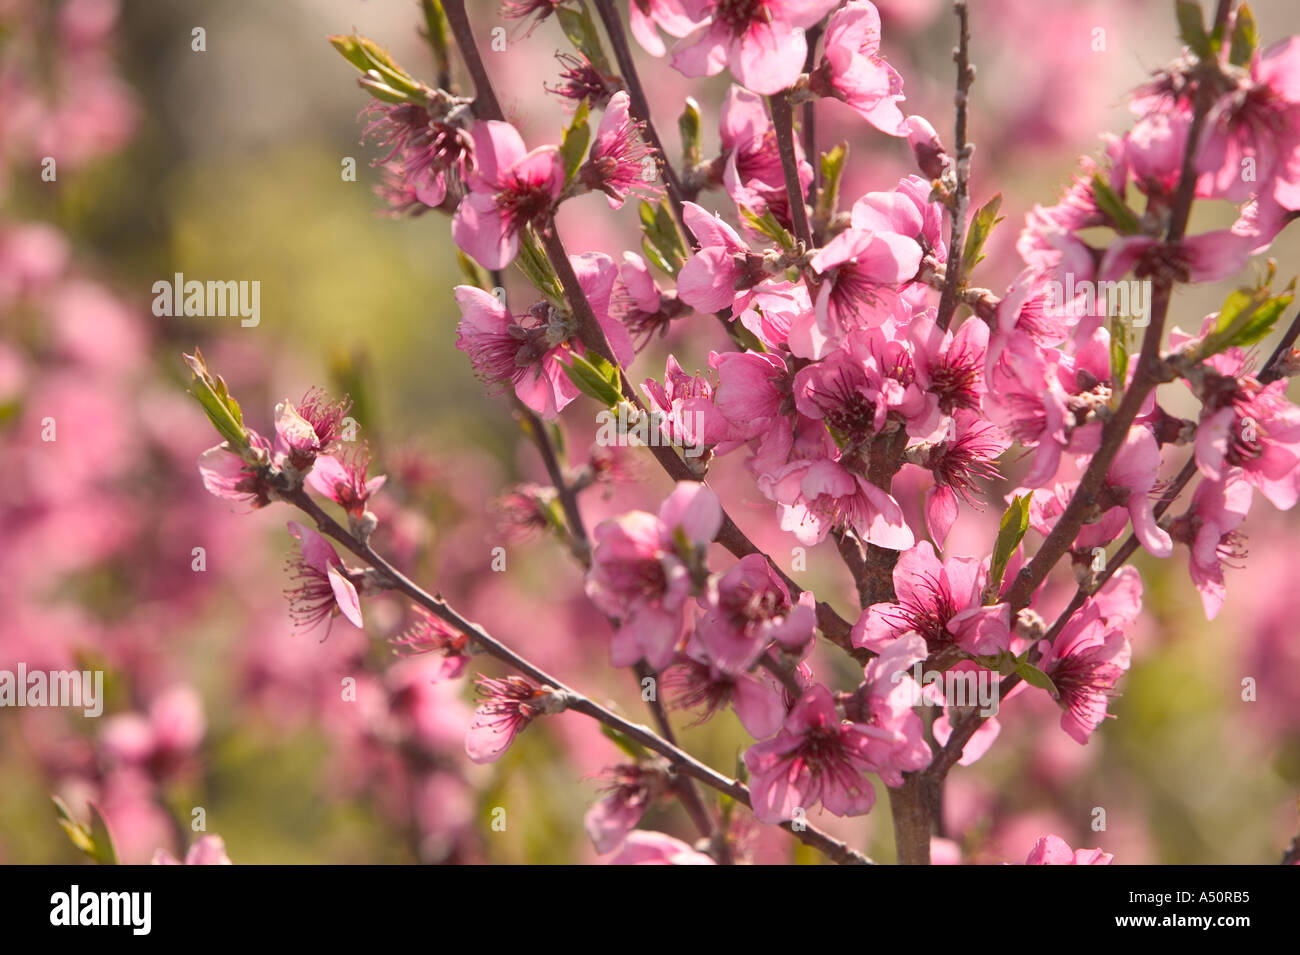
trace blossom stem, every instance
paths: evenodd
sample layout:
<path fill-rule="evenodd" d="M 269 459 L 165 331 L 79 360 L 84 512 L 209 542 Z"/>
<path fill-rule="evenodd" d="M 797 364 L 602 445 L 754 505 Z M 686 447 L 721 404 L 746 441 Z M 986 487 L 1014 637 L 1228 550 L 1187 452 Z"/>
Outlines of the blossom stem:
<path fill-rule="evenodd" d="M 721 774 L 644 726 L 630 722 L 566 685 L 491 636 L 481 627 L 463 617 L 444 600 L 425 591 L 395 568 L 368 544 L 359 540 L 323 510 L 302 488 L 283 494 L 283 499 L 313 518 L 320 532 L 330 537 L 382 575 L 392 587 L 470 639 L 479 649 L 542 686 L 548 686 L 569 700 L 567 709 L 592 718 L 667 759 L 672 769 L 731 797 L 747 806 L 751 806 L 749 791 L 742 783 Z M 798 830 L 787 823 L 782 825 L 802 842 L 819 850 L 838 863 L 873 864 L 867 856 L 810 825 Z"/>
<path fill-rule="evenodd" d="M 578 322 L 580 341 L 615 366 L 619 367 L 569 261 L 567 252 L 552 221 L 539 230 L 544 250 L 561 284 L 568 304 Z M 770 556 L 759 550 L 724 510 L 722 525 L 715 540 L 738 558 L 754 554 L 762 555 L 790 590 L 792 599 L 804 591 Z M 850 637 L 852 625 L 824 601 L 817 604 L 818 626 L 826 637 L 859 662 L 864 663 L 874 655 L 853 646 Z M 703 483 L 703 477 L 695 471 L 668 445 L 660 443 L 651 445 L 651 453 L 670 477 L 677 481 L 689 480 Z M 620 366 L 620 385 L 623 398 L 639 411 L 644 412 L 644 405 Z"/>
<path fill-rule="evenodd" d="M 814 247 L 802 188 L 799 180 L 798 161 L 795 149 L 793 111 L 786 93 L 779 93 L 769 97 L 769 102 L 794 230 L 795 237 L 808 249 Z"/>
<path fill-rule="evenodd" d="M 959 41 L 954 53 L 957 70 L 955 98 L 955 174 L 956 186 L 949 203 L 951 221 L 946 274 L 935 321 L 940 329 L 947 329 L 953 320 L 958 303 L 958 287 L 963 269 L 963 255 L 969 188 L 970 158 L 974 148 L 966 142 L 969 91 L 976 72 L 969 62 L 969 13 L 966 0 L 956 0 L 954 7 L 959 26 Z"/>
<path fill-rule="evenodd" d="M 556 491 L 573 539 L 575 556 L 584 568 L 589 568 L 591 561 L 591 548 L 589 538 L 579 508 L 574 488 L 565 475 L 543 420 L 515 397 L 516 412 L 536 446 L 549 476 Z"/>
<path fill-rule="evenodd" d="M 812 166 L 813 174 L 807 197 L 809 204 L 815 206 L 816 198 L 821 185 L 821 166 L 817 149 L 816 124 L 816 96 L 803 102 L 801 113 L 801 130 L 805 157 Z M 824 21 L 809 28 L 806 33 L 807 52 L 804 67 L 804 73 L 810 73 L 816 62 L 816 48 L 823 31 Z"/>
<path fill-rule="evenodd" d="M 465 62 L 475 86 L 474 115 L 480 119 L 502 121 L 504 117 L 473 36 L 473 30 L 466 12 L 464 0 L 443 0 L 443 8 L 462 57 Z"/>
<path fill-rule="evenodd" d="M 1172 295 L 1173 277 L 1166 273 L 1156 276 L 1152 289 L 1150 322 L 1145 332 L 1132 383 L 1125 392 L 1118 409 L 1104 427 L 1100 443 L 1066 508 L 1036 554 L 1020 571 L 1004 595 L 1013 616 L 1029 603 L 1034 591 L 1069 548 L 1103 485 L 1106 474 L 1147 396 L 1154 390 L 1162 376 L 1160 348 Z M 1197 175 L 1195 164 L 1197 146 L 1214 97 L 1213 86 L 1203 81 L 1196 93 L 1194 111 L 1181 166 L 1180 179 L 1166 237 L 1166 242 L 1175 243 L 1184 237 L 1194 196 Z M 1225 24 L 1232 0 L 1220 0 L 1215 23 Z"/>
<path fill-rule="evenodd" d="M 645 138 L 659 156 L 666 188 L 675 218 L 691 245 L 696 243 L 683 218 L 683 188 L 679 177 L 668 156 L 651 118 L 648 101 L 635 66 L 620 16 L 613 0 L 595 0 L 596 9 L 611 43 L 617 63 L 629 96 L 632 116 L 644 125 Z"/>

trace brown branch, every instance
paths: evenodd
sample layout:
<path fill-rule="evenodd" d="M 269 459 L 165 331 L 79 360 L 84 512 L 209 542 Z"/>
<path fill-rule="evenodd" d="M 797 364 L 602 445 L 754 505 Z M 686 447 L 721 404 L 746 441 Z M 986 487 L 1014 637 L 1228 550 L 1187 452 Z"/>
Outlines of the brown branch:
<path fill-rule="evenodd" d="M 443 9 L 458 47 L 469 71 L 475 87 L 474 114 L 478 119 L 504 121 L 504 115 L 497 100 L 489 77 L 474 39 L 473 30 L 466 12 L 464 0 L 444 0 Z"/>
<path fill-rule="evenodd" d="M 804 249 L 812 249 L 813 243 L 803 190 L 799 179 L 798 160 L 795 148 L 793 121 L 793 111 L 786 93 L 778 93 L 768 98 L 773 122 L 795 237 L 803 244 Z"/>
<path fill-rule="evenodd" d="M 976 72 L 969 62 L 969 20 L 966 0 L 956 0 L 954 7 L 959 26 L 958 45 L 953 54 L 957 67 L 955 101 L 955 188 L 949 199 L 951 224 L 947 256 L 947 272 L 938 307 L 936 321 L 940 329 L 947 329 L 951 323 L 958 303 L 957 294 L 962 272 L 966 215 L 969 196 L 969 167 L 973 148 L 966 141 L 969 90 Z"/>

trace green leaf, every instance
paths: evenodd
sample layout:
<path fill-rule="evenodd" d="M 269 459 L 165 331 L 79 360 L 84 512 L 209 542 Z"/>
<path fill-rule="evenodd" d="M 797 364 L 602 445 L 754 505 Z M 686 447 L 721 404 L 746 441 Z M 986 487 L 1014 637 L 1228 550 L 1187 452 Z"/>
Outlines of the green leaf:
<path fill-rule="evenodd" d="M 471 259 L 463 252 L 458 249 L 457 254 L 458 265 L 468 284 L 485 291 L 491 291 L 486 273 Z"/>
<path fill-rule="evenodd" d="M 995 226 L 1004 219 L 997 214 L 1003 197 L 998 192 L 975 213 L 966 236 L 962 262 L 962 280 L 966 281 L 977 264 L 984 259 L 983 249 Z"/>
<path fill-rule="evenodd" d="M 99 809 L 94 803 L 90 803 L 91 821 L 89 826 L 76 819 L 61 798 L 54 796 L 52 800 L 55 806 L 58 821 L 75 847 L 98 864 L 111 865 L 118 865 L 118 859 L 111 835 Z"/>
<path fill-rule="evenodd" d="M 644 245 L 652 262 L 668 274 L 676 276 L 687 256 L 686 247 L 665 199 L 661 199 L 656 205 L 642 199 L 639 209 Z"/>
<path fill-rule="evenodd" d="M 574 47 L 585 56 L 600 72 L 608 74 L 611 70 L 608 60 L 603 50 L 595 24 L 585 0 L 579 0 L 578 4 L 560 6 L 555 9 L 556 16 L 564 33 Z"/>
<path fill-rule="evenodd" d="M 519 253 L 515 260 L 517 266 L 535 288 L 555 306 L 564 307 L 563 288 L 530 226 L 520 233 Z"/>
<path fill-rule="evenodd" d="M 617 368 L 598 355 L 591 353 L 586 356 L 570 353 L 570 364 L 564 366 L 566 374 L 581 392 L 610 408 L 617 406 L 622 399 Z"/>
<path fill-rule="evenodd" d="M 208 371 L 200 352 L 196 347 L 194 355 L 182 355 L 191 370 L 192 378 L 189 393 L 194 396 L 217 431 L 230 445 L 233 453 L 242 454 L 249 446 L 248 433 L 242 422 L 242 412 L 238 403 L 228 392 L 225 382 L 219 376 L 214 379 Z"/>
<path fill-rule="evenodd" d="M 1230 64 L 1237 66 L 1246 66 L 1250 63 L 1259 41 L 1258 28 L 1252 11 L 1248 4 L 1244 3 L 1238 7 L 1233 28 L 1229 56 Z"/>
<path fill-rule="evenodd" d="M 640 760 L 645 754 L 644 748 L 639 744 L 618 730 L 602 723 L 600 727 L 602 734 L 612 741 L 618 748 L 635 760 Z"/>
<path fill-rule="evenodd" d="M 1211 38 L 1205 29 L 1201 4 L 1195 0 L 1176 0 L 1175 6 L 1180 36 L 1183 42 L 1187 46 L 1201 59 L 1210 59 L 1213 55 Z"/>
<path fill-rule="evenodd" d="M 1140 226 L 1138 216 L 1099 174 L 1094 174 L 1092 180 L 1093 193 L 1099 207 L 1111 221 L 1117 232 L 1130 235 L 1138 233 Z"/>
<path fill-rule="evenodd" d="M 570 123 L 564 132 L 560 152 L 564 167 L 566 184 L 572 181 L 583 161 L 591 136 L 588 120 L 589 104 L 584 100 L 579 103 Z"/>
<path fill-rule="evenodd" d="M 351 64 L 364 73 L 370 68 L 370 64 L 362 48 L 358 37 L 351 35 L 332 35 L 327 38 L 332 46 Z"/>
<path fill-rule="evenodd" d="M 821 183 L 814 212 L 814 221 L 824 228 L 835 215 L 839 197 L 840 184 L 849 153 L 848 142 L 841 142 L 820 157 Z"/>
<path fill-rule="evenodd" d="M 1110 324 L 1110 360 L 1112 391 L 1112 407 L 1118 407 L 1118 400 L 1122 395 L 1127 381 L 1128 365 L 1128 327 L 1122 316 L 1112 316 Z"/>
<path fill-rule="evenodd" d="M 1030 504 L 1030 494 L 1015 497 L 1002 517 L 992 557 L 989 581 L 986 591 L 995 595 L 1001 585 L 1002 579 L 1011 556 L 1025 535 L 1029 526 Z"/>
<path fill-rule="evenodd" d="M 1016 660 L 1015 670 L 1027 684 L 1048 691 L 1054 697 L 1059 697 L 1059 692 L 1050 677 L 1044 672 L 1026 661 Z"/>
<path fill-rule="evenodd" d="M 425 23 L 422 33 L 431 48 L 439 75 L 445 76 L 450 73 L 450 28 L 440 0 L 420 0 Z"/>
<path fill-rule="evenodd" d="M 679 117 L 678 124 L 682 144 L 683 164 L 686 169 L 692 169 L 702 162 L 701 137 L 701 115 L 697 100 L 687 96 L 683 111 Z"/>
<path fill-rule="evenodd" d="M 1213 330 L 1197 348 L 1198 357 L 1203 359 L 1231 347 L 1246 347 L 1259 342 L 1270 332 L 1281 315 L 1293 302 L 1296 282 L 1294 278 L 1281 295 L 1274 297 L 1270 288 L 1266 285 L 1251 289 L 1238 289 L 1229 294 L 1221 308 Z"/>
<path fill-rule="evenodd" d="M 789 252 L 794 252 L 796 248 L 796 240 L 778 221 L 769 208 L 760 216 L 744 205 L 740 205 L 739 210 L 742 216 L 756 231 L 780 245 L 783 250 Z"/>

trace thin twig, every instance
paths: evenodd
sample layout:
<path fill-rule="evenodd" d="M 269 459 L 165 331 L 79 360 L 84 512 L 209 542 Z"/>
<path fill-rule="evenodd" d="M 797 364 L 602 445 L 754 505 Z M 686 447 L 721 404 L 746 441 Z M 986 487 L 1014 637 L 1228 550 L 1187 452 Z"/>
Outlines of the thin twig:
<path fill-rule="evenodd" d="M 483 628 L 463 617 L 444 600 L 425 591 L 395 568 L 368 544 L 360 541 L 322 509 L 302 488 L 282 494 L 282 499 L 308 514 L 321 532 L 337 541 L 381 575 L 387 584 L 466 636 L 483 652 L 505 664 L 542 686 L 549 687 L 570 700 L 567 709 L 592 718 L 666 758 L 673 769 L 752 807 L 748 788 L 734 779 L 729 779 L 645 727 L 626 720 L 560 681 L 487 633 Z M 801 841 L 823 852 L 834 861 L 842 863 L 871 864 L 871 859 L 810 825 L 798 830 L 786 822 L 783 826 Z"/>

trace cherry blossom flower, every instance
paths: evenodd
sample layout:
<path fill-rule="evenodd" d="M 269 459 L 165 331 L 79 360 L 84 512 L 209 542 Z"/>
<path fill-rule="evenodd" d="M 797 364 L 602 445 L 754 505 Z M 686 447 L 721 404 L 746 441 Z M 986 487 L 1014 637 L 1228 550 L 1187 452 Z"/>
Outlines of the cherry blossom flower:
<path fill-rule="evenodd" d="M 479 676 L 478 681 L 480 699 L 465 737 L 465 750 L 471 761 L 482 764 L 495 761 L 504 753 L 515 737 L 537 717 L 554 710 L 549 703 L 553 694 L 525 677 L 511 676 L 495 679 Z"/>
<path fill-rule="evenodd" d="M 663 673 L 663 686 L 673 707 L 688 710 L 703 709 L 692 725 L 697 725 L 707 721 L 717 712 L 731 706 L 746 731 L 756 739 L 766 739 L 778 731 L 787 713 L 783 694 L 766 674 L 758 672 L 753 674 L 722 669 L 711 659 L 711 653 L 701 644 L 698 631 L 689 639 L 686 647 Z"/>
<path fill-rule="evenodd" d="M 763 555 L 752 554 L 744 557 L 729 571 L 719 577 L 709 589 L 707 597 L 707 611 L 696 625 L 696 638 L 707 651 L 711 660 L 724 670 L 735 671 L 747 670 L 772 641 L 791 649 L 803 648 L 811 641 L 815 624 L 815 606 L 811 594 L 801 594 L 798 603 L 792 603 L 786 586 Z"/>
<path fill-rule="evenodd" d="M 635 829 L 627 835 L 621 850 L 607 861 L 611 865 L 716 865 L 714 860 L 677 839 L 662 833 Z"/>
<path fill-rule="evenodd" d="M 947 557 L 941 562 L 928 541 L 921 541 L 901 555 L 893 570 L 896 602 L 874 604 L 863 611 L 851 632 L 854 645 L 880 653 L 904 634 L 915 632 L 923 637 L 931 655 L 954 645 L 973 654 L 992 654 L 1010 646 L 1009 609 L 1006 604 L 983 605 L 983 596 L 988 570 L 987 562 L 975 558 Z"/>
<path fill-rule="evenodd" d="M 469 192 L 458 206 L 452 222 L 452 236 L 457 245 L 486 269 L 500 269 L 510 264 L 518 252 L 519 234 L 525 227 L 550 215 L 564 185 L 564 169 L 557 146 L 544 146 L 528 152 L 518 132 L 507 122 L 485 121 L 473 125 L 475 168 L 468 178 Z"/>
<path fill-rule="evenodd" d="M 183 863 L 165 849 L 157 849 L 150 864 L 159 865 L 233 865 L 226 853 L 224 840 L 217 834 L 201 836 L 187 851 Z"/>
<path fill-rule="evenodd" d="M 1040 643 L 1045 648 L 1038 667 L 1051 678 L 1059 695 L 1058 702 L 1062 709 L 1061 728 L 1081 744 L 1086 744 L 1090 736 L 1107 716 L 1108 699 L 1115 694 L 1115 685 L 1130 665 L 1131 647 L 1121 625 L 1104 618 L 1097 603 L 1090 599 L 1067 622 L 1053 644 Z"/>
<path fill-rule="evenodd" d="M 288 527 L 291 534 L 301 542 L 300 556 L 289 562 L 298 586 L 287 592 L 291 608 L 290 614 L 298 625 L 308 630 L 313 629 L 322 622 L 340 614 L 360 630 L 363 626 L 359 599 L 356 587 L 344 572 L 344 565 L 334 549 L 322 535 L 294 521 L 289 521 Z"/>
<path fill-rule="evenodd" d="M 315 459 L 312 471 L 307 474 L 306 481 L 309 487 L 343 507 L 349 515 L 359 517 L 365 513 L 369 499 L 383 487 L 387 480 L 385 475 L 367 476 L 371 455 L 366 447 L 359 446 L 346 452 L 320 456 Z"/>
<path fill-rule="evenodd" d="M 1025 865 L 1108 865 L 1113 861 L 1113 855 L 1100 849 L 1087 849 L 1071 850 L 1068 844 L 1058 836 L 1049 834 L 1036 842 L 1025 861 Z"/>
<path fill-rule="evenodd" d="M 274 492 L 265 472 L 265 465 L 271 462 L 272 447 L 270 441 L 251 429 L 247 430 L 252 453 L 248 457 L 237 454 L 225 443 L 206 450 L 198 457 L 198 468 L 205 488 L 216 497 L 249 505 L 252 510 L 270 504 Z"/>
<path fill-rule="evenodd" d="M 375 101 L 366 109 L 370 119 L 362 134 L 363 141 L 371 140 L 390 151 L 375 162 L 392 171 L 396 181 L 393 186 L 410 192 L 425 207 L 438 207 L 447 198 L 449 182 L 457 188 L 464 180 L 471 162 L 474 141 L 466 130 L 455 124 L 435 118 L 425 107 L 412 103 L 390 104 Z"/>
<path fill-rule="evenodd" d="M 640 820 L 651 803 L 667 789 L 663 770 L 632 764 L 624 764 L 604 770 L 601 775 L 608 794 L 590 808 L 584 818 L 584 828 L 598 854 L 604 855 L 618 848 Z"/>
<path fill-rule="evenodd" d="M 683 219 L 701 246 L 682 266 L 677 279 L 677 293 L 683 302 L 700 312 L 720 312 L 730 307 L 735 315 L 744 311 L 753 295 L 752 289 L 765 278 L 761 257 L 751 253 L 738 234 L 726 223 L 694 203 L 686 201 L 683 205 Z"/>
<path fill-rule="evenodd" d="M 682 0 L 686 15 L 697 22 L 709 18 L 706 24 L 680 42 L 673 51 L 672 65 L 688 77 L 712 76 L 727 66 L 740 84 L 760 95 L 775 94 L 793 85 L 801 73 L 807 49 L 804 32 L 838 4 L 839 0 Z"/>
<path fill-rule="evenodd" d="M 861 815 L 871 811 L 875 792 L 865 774 L 878 769 L 869 755 L 873 741 L 894 741 L 894 734 L 876 727 L 842 720 L 828 689 L 817 683 L 804 694 L 789 713 L 779 733 L 771 739 L 755 744 L 744 752 L 744 759 L 750 773 L 750 790 L 754 815 L 762 822 L 777 823 L 793 819 L 799 810 L 806 814 L 818 801 L 830 813 L 841 816 Z"/>
<path fill-rule="evenodd" d="M 722 523 L 721 506 L 712 491 L 697 482 L 680 482 L 655 515 L 637 511 L 603 522 L 595 528 L 591 570 L 587 575 L 586 591 L 596 606 L 620 622 L 611 645 L 611 661 L 614 666 L 628 666 L 643 658 L 658 670 L 669 664 L 684 630 L 684 604 L 693 589 L 692 567 L 697 561 L 695 550 L 704 548 L 716 535 Z M 694 550 L 683 553 L 682 542 Z"/>
<path fill-rule="evenodd" d="M 873 4 L 864 0 L 853 0 L 836 11 L 827 22 L 822 66 L 810 76 L 814 91 L 841 99 L 879 130 L 893 136 L 907 136 L 907 123 L 898 105 L 903 99 L 901 77 L 880 55 L 881 25 L 879 12 Z"/>
<path fill-rule="evenodd" d="M 643 124 L 633 121 L 629 114 L 630 99 L 626 91 L 618 91 L 609 99 L 586 161 L 579 169 L 576 179 L 588 188 L 604 192 L 611 208 L 619 208 L 634 193 L 650 197 L 660 191 L 649 171 L 655 169 L 654 150 L 645 142 Z"/>
<path fill-rule="evenodd" d="M 1207 620 L 1213 620 L 1221 608 L 1226 594 L 1223 569 L 1246 557 L 1242 539 L 1237 529 L 1247 516 L 1252 499 L 1252 488 L 1237 469 L 1228 469 L 1220 481 L 1203 480 L 1196 489 L 1188 511 L 1173 522 L 1170 532 L 1175 539 L 1189 545 L 1189 573 L 1200 595 Z"/>

